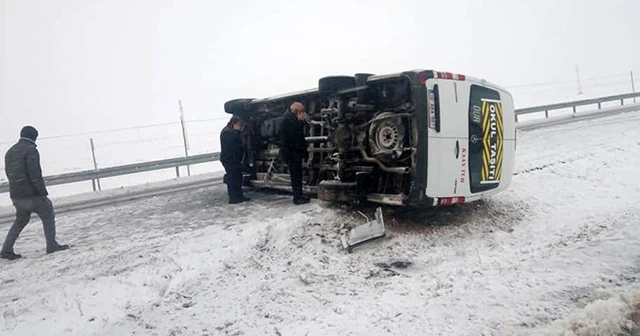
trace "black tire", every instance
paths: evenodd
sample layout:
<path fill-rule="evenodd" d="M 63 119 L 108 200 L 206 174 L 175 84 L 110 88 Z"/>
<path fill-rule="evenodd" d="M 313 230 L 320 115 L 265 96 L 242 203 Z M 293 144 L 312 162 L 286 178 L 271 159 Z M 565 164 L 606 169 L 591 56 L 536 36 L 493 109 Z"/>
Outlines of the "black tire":
<path fill-rule="evenodd" d="M 356 193 L 356 182 L 348 183 L 338 182 L 326 180 L 319 183 L 317 191 L 318 191 L 318 199 L 326 202 L 341 203 L 349 203 L 354 202 L 358 200 Z"/>
<path fill-rule="evenodd" d="M 228 101 L 224 104 L 224 108 L 226 113 L 231 114 L 242 116 L 246 115 L 250 110 L 250 103 L 255 99 L 236 99 Z"/>
<path fill-rule="evenodd" d="M 366 85 L 366 82 L 369 77 L 373 76 L 373 74 L 363 73 L 358 73 L 356 74 L 355 75 L 355 82 L 356 86 L 362 86 Z"/>
<path fill-rule="evenodd" d="M 332 95 L 338 92 L 343 90 L 348 89 L 355 87 L 355 78 L 348 76 L 330 76 L 328 77 L 324 77 L 319 80 L 318 87 L 319 92 L 323 95 Z"/>

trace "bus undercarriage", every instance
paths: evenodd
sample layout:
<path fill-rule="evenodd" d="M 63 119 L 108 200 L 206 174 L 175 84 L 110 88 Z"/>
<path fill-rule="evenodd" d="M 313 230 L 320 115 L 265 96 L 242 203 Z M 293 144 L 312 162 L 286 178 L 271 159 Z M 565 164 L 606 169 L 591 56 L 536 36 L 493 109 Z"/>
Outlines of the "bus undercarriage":
<path fill-rule="evenodd" d="M 241 116 L 245 122 L 245 142 L 246 146 L 245 165 L 250 175 L 250 185 L 291 191 L 288 169 L 279 154 L 280 139 L 279 128 L 284 113 L 292 103 L 298 101 L 305 105 L 307 116 L 306 137 L 309 155 L 303 165 L 303 184 L 306 192 L 317 195 L 319 199 L 332 202 L 356 202 L 365 201 L 404 206 L 409 197 L 416 171 L 417 151 L 419 141 L 418 126 L 412 82 L 409 77 L 400 75 L 374 77 L 368 74 L 358 74 L 353 77 L 327 77 L 320 79 L 318 89 L 265 99 L 238 99 L 227 102 L 224 107 L 227 112 Z"/>

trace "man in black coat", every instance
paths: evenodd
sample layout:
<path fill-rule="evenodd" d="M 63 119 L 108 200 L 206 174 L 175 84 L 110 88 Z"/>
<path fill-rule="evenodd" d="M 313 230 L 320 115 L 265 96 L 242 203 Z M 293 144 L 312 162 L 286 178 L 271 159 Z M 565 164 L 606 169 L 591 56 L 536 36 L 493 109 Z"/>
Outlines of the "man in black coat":
<path fill-rule="evenodd" d="M 310 199 L 303 196 L 302 173 L 302 163 L 308 156 L 307 144 L 305 138 L 305 110 L 304 105 L 299 102 L 295 102 L 290 107 L 289 111 L 285 112 L 283 119 L 280 126 L 280 153 L 283 160 L 288 165 L 293 193 L 293 203 L 297 205 L 302 204 L 309 203 Z"/>
<path fill-rule="evenodd" d="M 230 204 L 235 204 L 250 200 L 250 198 L 244 196 L 242 190 L 243 179 L 242 170 L 242 162 L 244 154 L 244 146 L 241 133 L 243 128 L 242 119 L 237 116 L 233 116 L 227 126 L 222 130 L 220 135 L 221 147 L 221 153 L 220 160 L 224 167 L 226 172 L 225 181 L 227 185 L 228 195 Z"/>
<path fill-rule="evenodd" d="M 14 252 L 14 244 L 17 239 L 30 220 L 31 215 L 34 211 L 42 220 L 46 242 L 46 252 L 51 253 L 68 249 L 70 245 L 59 245 L 55 238 L 56 234 L 55 215 L 52 203 L 48 197 L 48 193 L 42 175 L 39 153 L 35 142 L 38 136 L 37 130 L 31 126 L 24 126 L 21 132 L 19 141 L 6 152 L 5 159 L 5 171 L 9 181 L 10 197 L 16 210 L 16 219 L 9 231 L 0 252 L 0 258 L 12 260 L 22 257 Z"/>

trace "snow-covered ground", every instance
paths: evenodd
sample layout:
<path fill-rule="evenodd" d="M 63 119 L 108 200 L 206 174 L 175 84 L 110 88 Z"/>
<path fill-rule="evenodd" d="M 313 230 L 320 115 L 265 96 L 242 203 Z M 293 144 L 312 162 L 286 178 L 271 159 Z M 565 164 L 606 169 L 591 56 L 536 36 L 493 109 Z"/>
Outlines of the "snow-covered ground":
<path fill-rule="evenodd" d="M 511 189 L 483 202 L 433 211 L 385 211 L 389 236 L 347 253 L 340 248 L 340 227 L 363 223 L 361 216 L 353 211 L 331 207 L 317 201 L 295 208 L 287 195 L 253 193 L 251 204 L 228 206 L 223 186 L 197 190 L 58 216 L 59 241 L 74 244 L 71 250 L 46 256 L 39 220 L 28 226 L 15 248 L 26 259 L 0 263 L 0 335 L 480 335 L 631 335 L 640 316 L 637 280 L 640 275 L 640 179 L 636 177 L 640 163 L 640 113 L 629 113 L 519 133 L 516 174 Z M 362 210 L 371 215 L 373 207 Z"/>

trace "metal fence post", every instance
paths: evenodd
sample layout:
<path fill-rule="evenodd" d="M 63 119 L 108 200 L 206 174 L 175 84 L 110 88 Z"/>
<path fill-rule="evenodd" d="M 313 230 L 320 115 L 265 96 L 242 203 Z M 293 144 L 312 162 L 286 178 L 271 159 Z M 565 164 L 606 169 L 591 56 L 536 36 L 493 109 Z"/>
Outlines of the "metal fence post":
<path fill-rule="evenodd" d="M 94 142 L 93 138 L 90 138 L 90 142 L 92 154 L 94 169 L 96 170 L 98 169 L 97 165 Z M 97 190 L 101 190 L 100 180 L 98 179 L 92 179 L 92 184 L 94 193 L 96 190 L 96 183 L 97 185 Z"/>
<path fill-rule="evenodd" d="M 189 157 L 188 150 L 189 146 L 188 139 L 186 131 L 186 126 L 183 109 L 182 104 L 180 99 L 179 101 L 180 117 L 182 129 L 183 140 L 185 153 L 185 157 Z M 190 167 L 191 166 L 187 165 L 187 173 L 189 177 L 190 175 Z M 177 170 L 179 170 L 179 167 L 176 167 Z M 179 174 L 178 172 L 178 176 L 179 178 Z"/>

